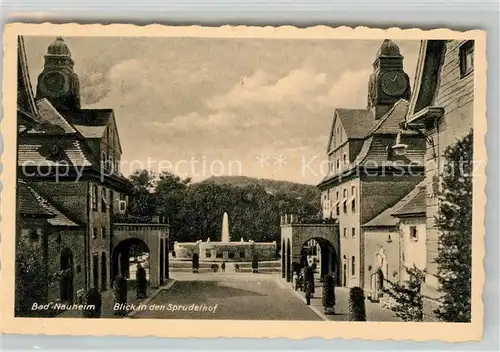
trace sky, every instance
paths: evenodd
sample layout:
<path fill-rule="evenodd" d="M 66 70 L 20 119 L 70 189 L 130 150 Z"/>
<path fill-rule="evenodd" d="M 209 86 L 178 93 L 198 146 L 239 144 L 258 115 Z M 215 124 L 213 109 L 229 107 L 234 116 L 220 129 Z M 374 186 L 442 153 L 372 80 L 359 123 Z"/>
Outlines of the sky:
<path fill-rule="evenodd" d="M 139 168 L 147 168 L 156 172 L 167 171 L 198 181 L 212 176 L 237 175 L 284 180 L 316 185 L 328 172 L 326 150 L 334 108 L 366 108 L 368 80 L 381 40 L 343 40 L 222 38 L 65 37 L 75 63 L 74 70 L 79 76 L 82 108 L 113 108 L 122 146 L 122 172 L 127 176 Z M 35 90 L 38 75 L 43 70 L 44 58 L 48 45 L 56 38 L 44 37 L 24 37 L 31 80 Z M 404 68 L 413 84 L 420 40 L 396 41 L 404 58 Z"/>

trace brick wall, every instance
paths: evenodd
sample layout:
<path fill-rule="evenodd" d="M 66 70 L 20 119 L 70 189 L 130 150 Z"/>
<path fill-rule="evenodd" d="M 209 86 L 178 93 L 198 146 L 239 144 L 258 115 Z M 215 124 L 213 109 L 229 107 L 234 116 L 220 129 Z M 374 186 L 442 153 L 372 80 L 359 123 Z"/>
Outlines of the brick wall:
<path fill-rule="evenodd" d="M 76 300 L 76 293 L 80 290 L 85 291 L 85 275 L 86 271 L 85 262 L 85 228 L 81 227 L 76 229 L 66 228 L 50 228 L 48 235 L 48 274 L 58 272 L 61 268 L 61 253 L 66 249 L 70 249 L 73 257 L 73 299 Z M 49 301 L 53 301 L 60 298 L 60 286 L 59 282 L 54 282 L 49 288 Z"/>
<path fill-rule="evenodd" d="M 77 220 L 82 223 L 88 223 L 88 215 L 87 211 L 88 207 L 87 188 L 87 182 L 65 182 L 43 181 L 30 180 L 40 192 L 42 196 L 46 197 L 64 213 Z"/>

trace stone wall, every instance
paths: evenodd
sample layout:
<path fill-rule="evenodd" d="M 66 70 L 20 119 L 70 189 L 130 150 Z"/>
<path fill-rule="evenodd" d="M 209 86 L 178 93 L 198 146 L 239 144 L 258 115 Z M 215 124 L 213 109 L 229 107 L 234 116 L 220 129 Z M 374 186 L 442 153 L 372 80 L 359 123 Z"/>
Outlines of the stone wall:
<path fill-rule="evenodd" d="M 208 242 L 182 243 L 176 242 L 174 245 L 174 250 L 176 254 L 176 259 L 185 260 L 192 258 L 193 253 L 198 253 L 201 261 L 251 261 L 256 255 L 259 261 L 269 261 L 278 259 L 277 252 L 277 246 L 276 242 L 270 243 L 242 242 L 231 242 L 227 243 L 217 242 Z"/>
<path fill-rule="evenodd" d="M 66 249 L 71 250 L 73 261 L 73 300 L 77 301 L 77 293 L 80 294 L 86 291 L 86 269 L 85 235 L 86 233 L 85 228 L 50 228 L 48 235 L 48 273 L 52 274 L 61 270 L 61 254 Z M 55 282 L 49 287 L 48 296 L 48 301 L 54 301 L 60 299 L 60 286 L 59 282 Z"/>
<path fill-rule="evenodd" d="M 434 146 L 430 143 L 427 144 L 426 163 L 427 217 L 426 223 L 427 233 L 426 243 L 427 247 L 427 275 L 422 290 L 424 297 L 424 312 L 427 320 L 434 321 L 432 310 L 437 307 L 437 301 L 440 295 L 437 290 L 438 285 L 437 274 L 437 265 L 435 261 L 438 251 L 439 232 L 435 226 L 434 219 L 438 212 L 438 205 L 436 195 L 439 185 L 439 174 L 444 162 L 442 155 L 445 148 L 454 143 L 459 139 L 467 135 L 473 125 L 474 72 L 461 78 L 460 69 L 460 49 L 461 41 L 447 41 L 444 58 L 438 79 L 438 86 L 435 101 L 433 105 L 444 108 L 445 112 L 438 126 L 427 133 L 432 138 Z"/>

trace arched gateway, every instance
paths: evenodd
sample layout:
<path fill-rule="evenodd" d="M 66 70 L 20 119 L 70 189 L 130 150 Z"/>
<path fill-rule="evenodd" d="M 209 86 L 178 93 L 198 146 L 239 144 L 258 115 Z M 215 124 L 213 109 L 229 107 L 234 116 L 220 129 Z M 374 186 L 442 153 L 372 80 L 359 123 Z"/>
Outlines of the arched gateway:
<path fill-rule="evenodd" d="M 112 241 L 112 270 L 111 274 L 113 279 L 119 274 L 129 276 L 129 261 L 130 255 L 129 251 L 131 247 L 138 244 L 143 246 L 149 254 L 149 282 L 152 287 L 158 287 L 163 284 L 164 280 L 169 278 L 168 260 L 169 246 L 169 224 L 152 224 L 120 223 L 114 225 L 114 233 Z"/>
<path fill-rule="evenodd" d="M 317 264 L 317 268 L 321 277 L 329 273 L 333 274 L 336 280 L 336 285 L 341 285 L 341 281 L 342 269 L 340 263 L 339 251 L 340 247 L 338 224 L 306 224 L 295 222 L 293 217 L 284 216 L 281 220 L 282 270 L 282 277 L 291 282 L 293 274 L 292 269 L 297 266 L 301 267 L 306 263 L 311 266 L 313 262 Z"/>

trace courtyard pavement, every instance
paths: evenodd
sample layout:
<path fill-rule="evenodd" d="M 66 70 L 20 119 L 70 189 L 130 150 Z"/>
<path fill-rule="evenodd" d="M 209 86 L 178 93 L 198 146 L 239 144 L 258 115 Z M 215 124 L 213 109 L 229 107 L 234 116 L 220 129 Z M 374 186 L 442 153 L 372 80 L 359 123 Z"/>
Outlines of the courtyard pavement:
<path fill-rule="evenodd" d="M 322 297 L 323 289 L 322 284 L 316 279 L 315 286 L 315 292 L 314 296 L 311 300 L 309 307 L 325 320 L 338 321 L 348 321 L 349 303 L 349 288 L 343 287 L 336 287 L 335 292 L 336 298 L 335 315 L 324 315 L 324 308 L 322 304 Z M 366 319 L 367 321 L 378 322 L 396 322 L 400 321 L 393 313 L 391 310 L 381 307 L 379 303 L 374 303 L 366 299 L 365 298 Z M 291 283 L 284 282 L 284 279 L 281 279 L 285 285 L 301 299 L 305 305 L 305 293 L 301 291 L 293 291 Z"/>
<path fill-rule="evenodd" d="M 222 319 L 245 320 L 301 320 L 318 321 L 322 319 L 301 301 L 299 297 L 279 280 L 277 275 L 269 274 L 231 273 L 225 273 L 172 273 L 171 276 L 175 281 L 174 285 L 168 290 L 162 290 L 148 302 L 148 306 L 165 307 L 161 310 L 152 310 L 136 311 L 132 318 L 190 319 Z M 188 309 L 194 306 L 198 307 L 197 311 Z"/>

